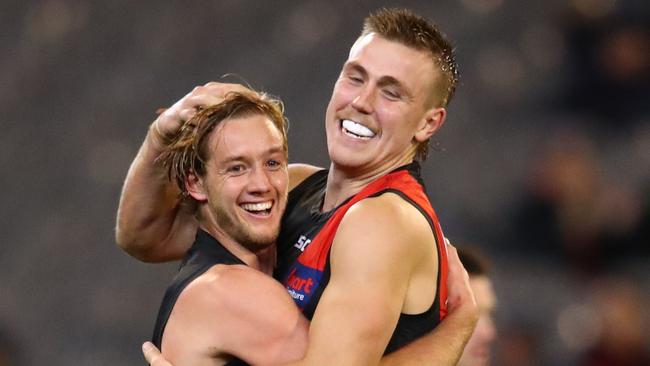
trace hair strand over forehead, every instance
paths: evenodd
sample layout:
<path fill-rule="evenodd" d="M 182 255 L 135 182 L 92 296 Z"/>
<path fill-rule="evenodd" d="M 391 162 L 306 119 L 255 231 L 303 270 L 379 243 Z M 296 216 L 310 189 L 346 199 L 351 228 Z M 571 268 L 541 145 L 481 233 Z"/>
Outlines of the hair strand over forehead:
<path fill-rule="evenodd" d="M 225 99 L 221 103 L 199 110 L 196 115 L 184 123 L 159 156 L 156 161 L 167 168 L 168 178 L 175 181 L 182 193 L 186 194 L 185 180 L 192 174 L 203 176 L 206 171 L 205 165 L 209 159 L 209 149 L 208 142 L 210 134 L 222 122 L 227 119 L 258 115 L 267 116 L 282 135 L 284 152 L 288 152 L 287 139 L 287 130 L 288 122 L 283 113 L 284 109 L 282 102 L 264 93 L 259 93 L 252 91 L 246 93 L 232 92 L 227 94 Z"/>

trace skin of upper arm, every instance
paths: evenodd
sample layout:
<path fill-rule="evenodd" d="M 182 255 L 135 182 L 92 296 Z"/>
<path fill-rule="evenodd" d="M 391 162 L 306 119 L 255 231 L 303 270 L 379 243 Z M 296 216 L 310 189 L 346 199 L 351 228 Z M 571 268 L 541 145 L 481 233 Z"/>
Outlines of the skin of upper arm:
<path fill-rule="evenodd" d="M 131 165 L 124 184 L 118 208 L 116 230 L 116 241 L 119 247 L 135 258 L 147 262 L 160 262 L 180 259 L 190 247 L 195 236 L 198 224 L 193 212 L 188 206 L 179 199 L 179 190 L 168 179 L 165 172 L 153 162 L 158 154 L 148 136 Z M 306 164 L 289 164 L 289 191 L 301 183 L 306 178 L 322 168 Z"/>
<path fill-rule="evenodd" d="M 425 365 L 438 366 L 452 366 L 457 364 L 467 342 L 471 336 L 478 318 L 478 312 L 475 300 L 469 282 L 469 277 L 458 257 L 455 247 L 448 246 L 448 288 L 449 292 L 448 301 L 449 314 L 435 329 L 424 336 L 413 341 L 402 348 L 382 358 L 380 366 L 421 366 Z"/>
<path fill-rule="evenodd" d="M 403 304 L 411 274 L 421 252 L 413 242 L 419 240 L 411 234 L 418 231 L 409 230 L 410 223 L 404 220 L 402 200 L 391 193 L 379 197 L 360 201 L 347 212 L 339 227 L 332 247 L 330 260 L 331 278 L 321 298 L 312 321 L 310 332 L 310 342 L 305 363 L 311 365 L 327 364 L 346 365 L 374 365 L 378 363 L 397 323 Z"/>
<path fill-rule="evenodd" d="M 307 164 L 294 163 L 288 165 L 289 179 L 289 190 L 293 189 L 308 177 L 318 171 L 324 169 L 322 168 Z"/>
<path fill-rule="evenodd" d="M 144 225 L 138 228 L 123 224 L 119 222 L 129 221 L 129 216 L 118 214 L 118 225 L 116 236 L 117 245 L 130 255 L 144 262 L 162 262 L 181 259 L 190 247 L 195 237 L 199 225 L 193 213 L 187 211 L 183 203 L 178 202 L 175 206 L 153 214 L 151 220 L 142 220 Z"/>
<path fill-rule="evenodd" d="M 148 134 L 130 167 L 124 183 L 118 207 L 116 225 L 116 241 L 119 247 L 137 259 L 147 262 L 159 262 L 169 260 L 180 259 L 191 245 L 198 226 L 192 209 L 185 203 L 180 200 L 179 189 L 170 182 L 163 167 L 154 162 L 160 152 L 153 142 Z"/>
<path fill-rule="evenodd" d="M 307 343 L 308 322 L 302 315 L 284 288 L 270 277 L 254 269 L 241 265 L 216 265 L 189 284 L 180 295 L 174 307 L 163 337 L 163 355 L 176 366 L 182 366 L 177 362 L 183 362 L 190 365 L 217 358 L 222 358 L 227 355 L 233 355 L 255 365 L 274 365 L 296 360 L 303 356 Z"/>

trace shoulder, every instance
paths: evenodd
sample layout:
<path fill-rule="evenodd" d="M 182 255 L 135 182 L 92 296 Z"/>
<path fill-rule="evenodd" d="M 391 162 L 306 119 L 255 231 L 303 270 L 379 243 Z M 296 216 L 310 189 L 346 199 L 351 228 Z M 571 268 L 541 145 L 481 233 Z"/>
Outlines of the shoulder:
<path fill-rule="evenodd" d="M 165 332 L 169 344 L 176 342 L 184 347 L 191 347 L 202 352 L 211 351 L 234 355 L 252 364 L 264 363 L 264 357 L 270 360 L 286 357 L 286 352 L 279 353 L 279 345 L 286 346 L 287 339 L 306 337 L 307 325 L 288 293 L 279 283 L 260 271 L 244 265 L 227 265 L 219 264 L 212 267 L 194 280 L 184 289 L 175 305 Z M 257 349 L 256 354 L 250 354 L 250 349 Z"/>
<path fill-rule="evenodd" d="M 389 256 L 399 255 L 416 256 L 424 252 L 430 244 L 431 230 L 427 220 L 418 209 L 395 193 L 385 193 L 379 196 L 363 199 L 352 206 L 342 219 L 336 234 L 335 243 L 344 241 L 356 243 L 352 245 L 340 245 L 338 249 L 347 252 L 372 251 L 373 257 L 377 257 L 374 253 L 383 253 Z"/>
<path fill-rule="evenodd" d="M 245 265 L 226 265 L 220 264 L 212 267 L 188 285 L 181 295 L 191 299 L 191 303 L 196 303 L 198 309 L 205 309 L 211 312 L 219 310 L 223 315 L 249 317 L 264 313 L 271 313 L 271 311 L 260 311 L 260 305 L 264 304 L 278 312 L 294 306 L 289 294 L 281 284 L 268 275 Z"/>
<path fill-rule="evenodd" d="M 291 190 L 301 183 L 307 178 L 312 175 L 316 172 L 323 169 L 323 168 L 307 164 L 290 164 L 288 168 L 289 176 L 289 190 Z"/>
<path fill-rule="evenodd" d="M 178 305 L 188 304 L 198 310 L 202 308 L 206 308 L 213 309 L 227 305 L 229 296 L 237 296 L 237 291 L 244 290 L 240 285 L 246 285 L 249 281 L 247 278 L 255 277 L 254 270 L 244 265 L 232 265 L 218 264 L 211 267 L 187 285 L 179 297 Z"/>
<path fill-rule="evenodd" d="M 187 355 L 190 350 L 204 350 L 210 347 L 222 348 L 225 340 L 236 328 L 236 324 L 231 320 L 233 312 L 241 311 L 236 305 L 236 299 L 240 297 L 239 272 L 246 273 L 253 270 L 241 265 L 232 265 L 216 264 L 190 282 L 180 294 L 174 305 L 163 335 L 163 348 L 170 352 Z"/>
<path fill-rule="evenodd" d="M 190 283 L 183 291 L 174 307 L 174 312 L 183 313 L 190 312 L 188 319 L 200 320 L 203 326 L 216 324 L 225 329 L 235 329 L 242 326 L 242 321 L 249 321 L 253 323 L 265 321 L 279 322 L 288 317 L 293 315 L 294 303 L 290 296 L 282 285 L 271 277 L 255 269 L 242 265 L 227 265 L 219 264 L 214 266 Z"/>
<path fill-rule="evenodd" d="M 190 283 L 184 290 L 182 296 L 196 298 L 196 300 L 209 304 L 227 306 L 232 301 L 238 302 L 236 299 L 241 295 L 254 291 L 270 283 L 276 283 L 270 277 L 259 271 L 245 265 L 232 265 L 218 264 L 213 266 Z"/>
<path fill-rule="evenodd" d="M 392 232 L 398 232 L 403 235 L 417 234 L 422 229 L 430 230 L 427 223 L 426 219 L 418 209 L 414 206 L 395 193 L 388 192 L 375 197 L 366 198 L 358 202 L 352 206 L 343 218 L 342 225 L 353 226 L 362 225 L 376 227 L 377 229 Z M 420 230 L 414 232 L 415 228 Z"/>

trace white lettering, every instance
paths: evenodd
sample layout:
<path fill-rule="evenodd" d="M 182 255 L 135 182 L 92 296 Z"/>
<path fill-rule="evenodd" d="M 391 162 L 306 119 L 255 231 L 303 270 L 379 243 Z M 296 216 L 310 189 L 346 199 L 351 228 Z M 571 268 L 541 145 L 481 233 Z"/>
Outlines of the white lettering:
<path fill-rule="evenodd" d="M 292 298 L 297 299 L 301 301 L 305 300 L 304 299 L 304 295 L 302 294 L 300 294 L 291 289 L 287 289 L 289 293 L 292 297 Z"/>
<path fill-rule="evenodd" d="M 311 241 L 311 239 L 307 239 L 307 237 L 303 235 L 301 235 L 298 240 L 294 245 L 294 247 L 298 249 L 303 253 L 306 247 Z"/>

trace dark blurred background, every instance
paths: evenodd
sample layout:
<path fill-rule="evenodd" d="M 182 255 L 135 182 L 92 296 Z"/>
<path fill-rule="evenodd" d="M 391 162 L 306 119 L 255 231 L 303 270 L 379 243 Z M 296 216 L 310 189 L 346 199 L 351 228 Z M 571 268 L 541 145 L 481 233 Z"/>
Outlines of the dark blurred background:
<path fill-rule="evenodd" d="M 230 73 L 238 75 L 223 80 L 245 82 L 284 98 L 290 120 L 291 160 L 327 165 L 323 117 L 332 86 L 367 13 L 383 5 L 408 7 L 433 20 L 455 41 L 463 78 L 444 127 L 435 138 L 440 147 L 423 166 L 428 189 L 447 236 L 454 242 L 478 245 L 493 259 L 493 275 L 499 300 L 494 365 L 642 365 L 649 350 L 648 318 L 650 279 L 650 3 L 645 0 L 559 0 L 329 1 L 144 1 L 12 0 L 0 3 L 0 157 L 2 192 L 0 271 L 0 365 L 141 365 L 140 343 L 150 336 L 162 294 L 177 264 L 141 264 L 120 251 L 114 243 L 114 220 L 122 181 L 157 107 L 168 106 L 196 86 Z"/>

